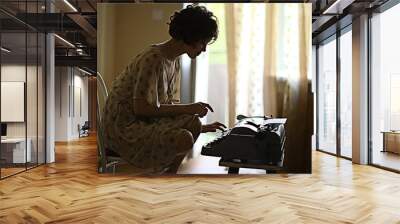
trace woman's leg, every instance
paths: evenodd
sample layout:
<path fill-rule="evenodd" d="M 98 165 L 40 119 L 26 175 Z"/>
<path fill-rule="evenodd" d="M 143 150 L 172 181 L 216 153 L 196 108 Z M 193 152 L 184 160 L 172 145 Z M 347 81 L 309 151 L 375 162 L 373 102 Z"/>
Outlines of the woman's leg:
<path fill-rule="evenodd" d="M 193 115 L 189 121 L 189 122 L 185 124 L 183 128 L 186 129 L 191 132 L 191 133 L 193 137 L 194 141 L 195 142 L 199 136 L 201 132 L 201 129 L 202 125 L 200 120 L 198 116 L 197 115 Z"/>
<path fill-rule="evenodd" d="M 175 173 L 178 171 L 179 167 L 181 164 L 187 153 L 191 149 L 192 149 L 194 142 L 195 141 L 191 132 L 185 129 L 181 129 L 176 137 L 177 141 L 176 150 L 177 153 L 175 158 L 171 165 L 170 164 L 168 171 L 165 173 Z"/>
<path fill-rule="evenodd" d="M 176 156 L 173 162 L 169 167 L 167 173 L 176 173 L 183 160 L 187 154 L 193 147 L 194 143 L 200 135 L 202 125 L 200 120 L 197 115 L 186 115 L 179 117 L 180 121 L 184 120 L 186 121 L 183 126 L 181 126 L 175 134 L 176 144 L 175 143 Z"/>

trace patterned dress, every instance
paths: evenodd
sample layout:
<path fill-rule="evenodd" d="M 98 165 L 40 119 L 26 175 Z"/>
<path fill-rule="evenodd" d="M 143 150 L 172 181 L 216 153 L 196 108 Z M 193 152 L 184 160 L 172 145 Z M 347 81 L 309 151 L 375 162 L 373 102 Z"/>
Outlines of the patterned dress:
<path fill-rule="evenodd" d="M 166 169 L 173 161 L 176 158 L 178 145 L 177 138 L 183 131 L 188 130 L 194 135 L 199 133 L 192 133 L 195 129 L 193 126 L 199 123 L 198 117 L 190 115 L 181 115 L 174 117 L 141 117 L 134 115 L 135 108 L 133 103 L 135 98 L 141 98 L 146 100 L 150 104 L 157 107 L 161 104 L 171 104 L 179 101 L 180 93 L 180 64 L 179 59 L 174 60 L 170 60 L 165 57 L 156 45 L 152 45 L 136 56 L 117 78 L 113 82 L 112 87 L 105 105 L 102 118 L 104 142 L 105 147 L 117 153 L 124 159 L 143 173 L 159 173 Z"/>

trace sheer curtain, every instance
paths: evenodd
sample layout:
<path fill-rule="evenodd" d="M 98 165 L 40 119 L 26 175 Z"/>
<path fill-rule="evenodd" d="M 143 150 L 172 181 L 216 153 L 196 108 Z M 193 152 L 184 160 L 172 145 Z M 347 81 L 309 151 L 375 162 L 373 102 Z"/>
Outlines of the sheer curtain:
<path fill-rule="evenodd" d="M 258 4 L 226 4 L 226 19 L 227 47 L 229 83 L 229 126 L 234 125 L 236 114 L 253 115 L 264 115 L 263 100 L 263 93 L 264 54 L 265 36 L 265 9 Z"/>
<path fill-rule="evenodd" d="M 292 3 L 284 4 L 255 3 L 251 4 L 230 3 L 226 4 L 218 3 L 203 4 L 216 15 L 218 19 L 220 31 L 218 41 L 209 46 L 206 53 L 199 56 L 196 61 L 196 82 L 195 101 L 202 101 L 209 102 L 219 114 L 211 113 L 204 119 L 207 123 L 217 119 L 231 126 L 235 123 L 237 114 L 252 115 L 261 115 L 286 116 L 296 107 L 308 104 L 304 100 L 308 84 L 307 78 L 311 53 L 311 4 L 296 4 Z"/>
<path fill-rule="evenodd" d="M 308 87 L 307 76 L 309 72 L 309 63 L 311 51 L 311 9 L 310 4 L 225 4 L 226 16 L 227 47 L 229 90 L 228 94 L 229 102 L 229 125 L 234 125 L 236 114 L 259 115 L 288 116 L 297 106 L 308 105 L 305 101 Z"/>
<path fill-rule="evenodd" d="M 311 4 L 307 3 L 301 4 L 290 3 L 286 4 L 257 3 L 251 4 L 240 4 L 236 3 L 222 4 L 212 4 L 205 4 L 207 8 L 215 13 L 219 19 L 220 35 L 218 41 L 214 44 L 209 46 L 209 54 L 197 60 L 197 70 L 202 72 L 196 74 L 196 100 L 200 99 L 210 103 L 219 114 L 212 113 L 203 120 L 207 122 L 218 120 L 232 127 L 235 123 L 237 114 L 252 115 L 270 115 L 288 118 L 286 129 L 287 135 L 285 161 L 288 165 L 288 172 L 311 172 L 311 143 L 313 112 L 313 106 L 311 90 L 310 70 L 311 50 Z M 215 57 L 216 52 L 224 55 L 224 57 Z"/>

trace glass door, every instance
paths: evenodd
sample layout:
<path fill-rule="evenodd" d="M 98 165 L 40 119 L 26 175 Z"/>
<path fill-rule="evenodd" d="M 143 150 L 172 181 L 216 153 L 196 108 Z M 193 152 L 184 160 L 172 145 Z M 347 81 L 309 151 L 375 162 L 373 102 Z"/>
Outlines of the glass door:
<path fill-rule="evenodd" d="M 336 36 L 333 36 L 324 43 L 320 44 L 317 51 L 318 57 L 317 61 L 318 65 L 318 80 L 317 87 L 318 95 L 317 100 L 318 118 L 317 129 L 318 127 L 317 142 L 317 149 L 323 151 L 334 154 L 336 154 L 337 144 L 337 139 L 336 134 L 337 130 L 336 115 L 336 94 L 337 96 L 336 79 L 337 75 L 336 68 Z"/>
<path fill-rule="evenodd" d="M 2 128 L 1 153 L 1 175 L 4 177 L 26 170 L 26 162 L 31 162 L 31 151 L 26 149 L 28 145 L 26 139 L 27 132 L 26 105 L 26 93 L 27 87 L 26 83 L 27 73 L 27 53 L 26 34 L 24 30 L 23 32 L 2 32 L 1 37 L 1 83 L 1 120 Z"/>
<path fill-rule="evenodd" d="M 400 4 L 399 4 L 381 13 L 373 15 L 371 19 L 371 56 L 372 64 L 371 79 L 370 118 L 371 124 L 370 128 L 371 146 L 371 160 L 372 164 L 386 168 L 400 171 L 400 102 L 398 98 L 400 94 L 400 64 L 398 58 L 400 47 L 399 41 L 400 37 L 400 31 L 396 28 L 400 19 Z"/>
<path fill-rule="evenodd" d="M 45 46 L 46 42 L 44 34 L 29 25 L 17 20 L 10 15 L 0 12 L 0 45 L 1 49 L 0 64 L 0 88 L 1 92 L 0 103 L 1 140 L 0 149 L 0 179 L 4 178 L 37 166 L 37 165 L 45 163 L 45 63 L 46 57 Z M 41 13 L 45 10 L 44 5 L 45 1 L 20 1 L 16 10 L 20 13 Z M 6 7 L 13 4 L 11 2 L 1 2 L 0 7 Z"/>

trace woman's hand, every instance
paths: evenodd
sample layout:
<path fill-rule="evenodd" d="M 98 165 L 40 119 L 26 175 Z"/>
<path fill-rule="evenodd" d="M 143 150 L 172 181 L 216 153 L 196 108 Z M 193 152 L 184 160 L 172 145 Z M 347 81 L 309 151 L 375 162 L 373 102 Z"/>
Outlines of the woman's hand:
<path fill-rule="evenodd" d="M 204 117 L 208 112 L 209 111 L 213 112 L 213 110 L 211 106 L 209 104 L 201 102 L 197 102 L 199 103 L 194 103 L 189 105 L 189 113 L 192 114 L 196 114 L 200 116 L 198 117 Z"/>
<path fill-rule="evenodd" d="M 201 132 L 203 133 L 210 132 L 216 132 L 214 131 L 219 130 L 224 131 L 224 127 L 225 128 L 227 127 L 223 124 L 218 122 L 214 122 L 214 123 L 203 125 L 202 124 L 202 128 Z"/>

